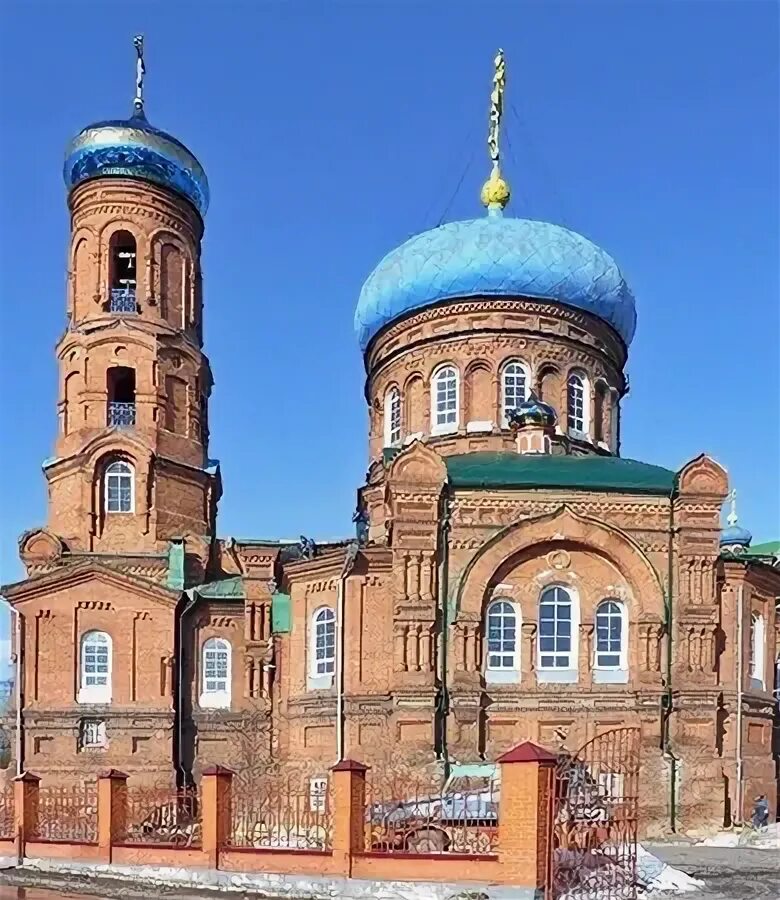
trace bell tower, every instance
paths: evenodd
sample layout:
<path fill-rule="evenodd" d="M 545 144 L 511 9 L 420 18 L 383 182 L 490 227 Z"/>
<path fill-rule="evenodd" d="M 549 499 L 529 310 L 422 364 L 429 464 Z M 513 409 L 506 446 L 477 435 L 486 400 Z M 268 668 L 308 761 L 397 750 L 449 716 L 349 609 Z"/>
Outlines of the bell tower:
<path fill-rule="evenodd" d="M 118 553 L 163 552 L 172 538 L 189 537 L 211 544 L 221 486 L 218 465 L 208 457 L 208 402 L 213 382 L 209 362 L 203 350 L 201 256 L 204 216 L 208 202 L 208 182 L 199 161 L 179 140 L 149 124 L 145 114 L 143 40 L 138 36 L 136 92 L 130 119 L 102 121 L 87 127 L 69 144 L 64 170 L 70 213 L 66 330 L 56 347 L 59 366 L 58 433 L 54 457 L 43 464 L 49 488 L 48 528 L 70 551 Z"/>

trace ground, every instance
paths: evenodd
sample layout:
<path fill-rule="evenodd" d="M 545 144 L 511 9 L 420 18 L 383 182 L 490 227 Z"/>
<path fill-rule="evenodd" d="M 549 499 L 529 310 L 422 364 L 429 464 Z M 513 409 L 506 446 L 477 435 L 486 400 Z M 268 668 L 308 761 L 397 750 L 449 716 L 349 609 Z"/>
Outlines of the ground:
<path fill-rule="evenodd" d="M 745 848 L 707 847 L 691 845 L 648 845 L 647 849 L 667 863 L 706 883 L 705 887 L 698 891 L 681 895 L 687 900 L 763 900 L 778 900 L 780 896 L 780 854 L 771 851 Z"/>

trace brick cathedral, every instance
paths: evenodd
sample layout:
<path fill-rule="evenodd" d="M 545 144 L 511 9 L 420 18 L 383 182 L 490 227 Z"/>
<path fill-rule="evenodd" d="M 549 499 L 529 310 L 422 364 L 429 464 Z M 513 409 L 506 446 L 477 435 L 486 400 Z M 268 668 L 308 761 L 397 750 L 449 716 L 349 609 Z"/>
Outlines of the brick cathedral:
<path fill-rule="evenodd" d="M 239 770 L 295 763 L 317 778 L 346 756 L 374 765 L 442 768 L 492 760 L 522 739 L 569 750 L 618 725 L 641 727 L 643 815 L 659 830 L 738 818 L 760 792 L 776 799 L 778 712 L 773 696 L 778 649 L 779 543 L 754 546 L 733 512 L 724 528 L 720 517 L 730 489 L 725 468 L 702 454 L 675 471 L 620 456 L 622 402 L 628 391 L 626 364 L 636 323 L 635 300 L 614 259 L 588 239 L 559 226 L 508 215 L 509 188 L 500 171 L 499 134 L 505 78 L 503 55 L 496 59 L 490 122 L 491 173 L 482 191 L 484 214 L 416 235 L 383 258 L 357 295 L 355 324 L 366 373 L 368 452 L 366 482 L 359 487 L 354 534 L 329 545 L 219 538 L 220 465 L 209 454 L 208 408 L 213 376 L 204 348 L 201 245 L 209 194 L 205 171 L 183 142 L 150 124 L 144 111 L 142 43 L 138 41 L 138 88 L 131 118 L 89 124 L 69 145 L 64 171 L 70 215 L 66 330 L 56 348 L 59 369 L 58 434 L 52 457 L 42 464 L 48 487 L 48 520 L 19 539 L 26 578 L 1 590 L 14 612 L 14 656 L 18 677 L 14 765 L 51 781 L 83 780 L 113 766 L 140 780 L 196 780 L 214 762 Z"/>

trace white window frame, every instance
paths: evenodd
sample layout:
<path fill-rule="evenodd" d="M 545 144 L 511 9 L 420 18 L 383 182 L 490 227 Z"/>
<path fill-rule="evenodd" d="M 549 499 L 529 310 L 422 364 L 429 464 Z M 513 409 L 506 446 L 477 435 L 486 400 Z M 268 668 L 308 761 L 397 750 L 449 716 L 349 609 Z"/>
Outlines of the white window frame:
<path fill-rule="evenodd" d="M 593 648 L 593 663 L 594 681 L 601 682 L 627 682 L 628 664 L 628 617 L 625 603 L 614 597 L 606 597 L 597 604 L 594 617 Z M 620 624 L 619 635 L 619 646 L 617 651 L 611 649 L 605 650 L 599 650 L 599 629 L 604 623 L 599 621 L 601 616 L 606 618 L 608 630 L 612 619 L 617 618 Z M 617 657 L 617 663 L 604 662 L 604 657 Z M 607 635 L 607 641 L 611 643 L 611 629 Z M 614 610 L 605 608 L 610 605 L 615 606 Z"/>
<path fill-rule="evenodd" d="M 752 687 L 765 690 L 766 634 L 766 626 L 764 616 L 754 611 L 751 615 L 750 636 L 750 651 L 749 674 Z"/>
<path fill-rule="evenodd" d="M 586 438 L 589 434 L 590 422 L 590 402 L 588 378 L 582 370 L 574 370 L 569 373 L 567 380 L 567 430 L 572 435 Z M 575 414 L 573 410 L 576 403 L 577 398 L 572 396 L 574 391 L 581 391 L 581 414 Z"/>
<path fill-rule="evenodd" d="M 400 389 L 396 386 L 391 386 L 385 394 L 384 403 L 384 417 L 383 421 L 384 429 L 384 447 L 395 447 L 400 446 L 402 439 L 401 412 L 401 396 Z"/>
<path fill-rule="evenodd" d="M 445 364 L 434 371 L 431 381 L 431 433 L 435 435 L 451 434 L 457 432 L 459 427 L 460 407 L 460 380 L 458 368 L 451 364 Z M 440 400 L 439 395 L 439 388 L 440 382 L 453 382 L 448 386 L 443 386 L 444 397 Z M 454 393 L 454 400 L 449 395 Z"/>
<path fill-rule="evenodd" d="M 537 606 L 538 612 L 537 655 L 537 677 L 540 681 L 574 683 L 578 680 L 578 654 L 580 615 L 578 594 L 571 586 L 563 584 L 551 584 L 544 587 L 540 593 Z M 556 615 L 551 619 L 542 617 L 543 607 L 547 606 L 547 599 L 553 595 L 555 609 L 569 605 L 569 650 L 542 649 L 542 641 L 552 637 L 555 644 L 565 639 L 566 635 L 558 633 L 558 628 L 554 627 L 552 635 L 543 635 L 543 622 L 548 621 L 559 623 L 567 621 L 563 616 Z M 553 656 L 563 660 L 563 665 L 558 665 L 549 661 Z M 568 605 L 563 601 L 560 593 L 555 592 L 561 592 L 568 600 Z"/>
<path fill-rule="evenodd" d="M 231 702 L 232 670 L 232 645 L 226 638 L 213 636 L 204 641 L 201 647 L 201 670 L 200 674 L 201 686 L 199 705 L 203 708 L 230 708 Z M 209 666 L 216 670 L 212 677 L 207 677 Z M 227 654 L 224 661 L 220 659 L 220 654 Z M 218 670 L 223 667 L 222 673 Z"/>
<path fill-rule="evenodd" d="M 336 616 L 335 611 L 332 607 L 324 606 L 315 610 L 311 617 L 309 651 L 309 688 L 314 689 L 328 688 L 332 686 L 336 664 Z M 318 647 L 320 637 L 322 637 L 322 648 Z M 330 644 L 330 653 L 326 652 Z"/>
<path fill-rule="evenodd" d="M 134 513 L 135 500 L 134 493 L 135 469 L 129 461 L 122 459 L 113 459 L 105 466 L 103 480 L 104 512 L 111 515 L 120 514 L 130 514 Z M 124 481 L 129 481 L 129 504 L 128 508 L 122 508 L 121 499 L 119 503 L 119 508 L 112 509 L 109 498 L 109 486 L 114 479 L 117 483 L 117 489 L 121 498 L 122 486 Z"/>
<path fill-rule="evenodd" d="M 520 605 L 505 597 L 496 597 L 488 604 L 485 614 L 484 649 L 484 672 L 486 682 L 490 684 L 511 683 L 519 683 L 521 676 L 521 647 L 522 619 Z M 491 650 L 491 618 L 497 619 L 501 627 L 499 640 L 503 643 L 508 620 L 513 619 L 514 639 L 510 650 Z"/>
<path fill-rule="evenodd" d="M 97 719 L 83 719 L 79 724 L 79 751 L 86 751 L 102 749 L 106 749 L 108 745 L 106 721 Z"/>
<path fill-rule="evenodd" d="M 531 376 L 530 370 L 526 363 L 519 359 L 510 359 L 503 364 L 501 372 L 501 420 L 504 428 L 509 427 L 508 414 L 511 410 L 516 408 L 518 404 L 527 400 L 530 392 Z M 517 391 L 513 390 L 514 403 L 509 406 L 509 387 L 515 388 L 516 384 L 509 385 L 508 378 L 516 379 L 522 374 L 522 395 L 518 397 Z"/>
<path fill-rule="evenodd" d="M 327 806 L 328 778 L 323 776 L 316 776 L 309 779 L 309 811 L 312 813 L 325 813 Z"/>
<path fill-rule="evenodd" d="M 81 637 L 79 643 L 79 688 L 76 702 L 86 704 L 110 704 L 112 697 L 112 638 L 107 632 L 97 629 L 86 631 Z"/>

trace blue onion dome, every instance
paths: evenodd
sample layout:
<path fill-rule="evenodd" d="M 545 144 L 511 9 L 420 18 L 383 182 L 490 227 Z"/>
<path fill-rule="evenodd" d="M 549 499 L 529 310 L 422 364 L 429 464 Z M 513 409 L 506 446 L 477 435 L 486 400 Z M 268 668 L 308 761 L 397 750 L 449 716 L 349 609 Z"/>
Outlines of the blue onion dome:
<path fill-rule="evenodd" d="M 734 549 L 739 548 L 748 548 L 752 539 L 752 534 L 746 529 L 740 526 L 739 527 L 736 506 L 736 490 L 732 490 L 729 497 L 730 501 L 730 512 L 727 518 L 727 527 L 722 530 L 719 543 L 721 547 Z"/>
<path fill-rule="evenodd" d="M 373 337 L 390 323 L 411 312 L 456 299 L 476 297 L 525 297 L 573 307 L 594 315 L 609 324 L 628 346 L 636 329 L 635 298 L 612 257 L 582 235 L 555 224 L 504 216 L 499 203 L 491 203 L 487 217 L 448 223 L 415 236 L 385 256 L 363 285 L 355 314 L 355 327 L 362 351 L 366 349 Z"/>
<path fill-rule="evenodd" d="M 100 121 L 84 128 L 68 145 L 64 167 L 64 180 L 69 191 L 88 179 L 111 177 L 137 178 L 158 184 L 179 194 L 191 202 L 202 217 L 206 213 L 209 201 L 209 188 L 205 171 L 195 156 L 178 140 L 166 132 L 152 126 L 145 117 L 142 107 L 137 107 L 129 119 Z"/>
<path fill-rule="evenodd" d="M 554 428 L 557 421 L 557 414 L 553 407 L 537 398 L 533 391 L 529 397 L 513 409 L 508 411 L 507 418 L 510 425 L 520 429 L 528 424 L 548 428 Z"/>

